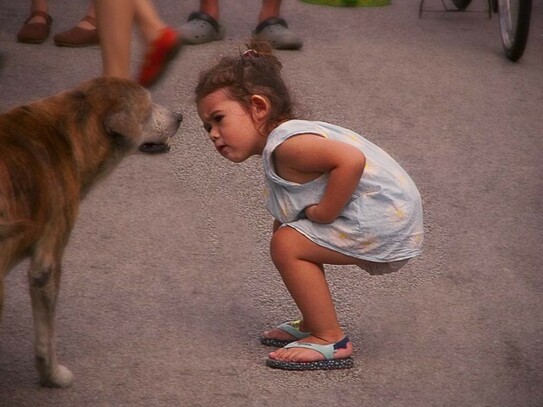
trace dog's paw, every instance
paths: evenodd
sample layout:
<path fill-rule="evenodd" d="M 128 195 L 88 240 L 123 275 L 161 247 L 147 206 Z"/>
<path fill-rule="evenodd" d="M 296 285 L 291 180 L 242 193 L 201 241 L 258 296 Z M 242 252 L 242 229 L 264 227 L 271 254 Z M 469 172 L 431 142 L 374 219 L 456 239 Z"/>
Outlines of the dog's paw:
<path fill-rule="evenodd" d="M 62 388 L 66 388 L 72 385 L 74 380 L 74 376 L 72 372 L 67 368 L 61 365 L 58 365 L 51 375 L 43 375 L 40 380 L 40 384 L 45 387 Z"/>

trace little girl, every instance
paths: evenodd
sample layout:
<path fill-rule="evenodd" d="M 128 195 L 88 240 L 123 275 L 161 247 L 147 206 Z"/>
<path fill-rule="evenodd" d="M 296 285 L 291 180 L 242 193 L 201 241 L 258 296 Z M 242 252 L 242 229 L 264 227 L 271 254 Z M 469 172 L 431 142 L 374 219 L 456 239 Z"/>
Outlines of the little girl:
<path fill-rule="evenodd" d="M 272 54 L 269 44 L 253 41 L 241 56 L 223 58 L 217 65 L 201 74 L 196 89 L 196 101 L 199 115 L 217 151 L 228 160 L 239 163 L 254 155 L 262 156 L 267 186 L 265 191 L 266 207 L 275 219 L 271 241 L 271 257 L 302 315 L 301 320 L 285 322 L 262 336 L 262 344 L 282 347 L 270 353 L 266 362 L 269 367 L 293 370 L 352 368 L 352 345 L 339 324 L 324 272 L 323 264 L 356 265 L 373 275 L 397 271 L 410 259 L 420 254 L 423 237 L 422 210 L 419 192 L 408 174 L 384 151 L 355 132 L 329 123 L 294 119 L 290 95 L 280 75 L 281 64 Z"/>

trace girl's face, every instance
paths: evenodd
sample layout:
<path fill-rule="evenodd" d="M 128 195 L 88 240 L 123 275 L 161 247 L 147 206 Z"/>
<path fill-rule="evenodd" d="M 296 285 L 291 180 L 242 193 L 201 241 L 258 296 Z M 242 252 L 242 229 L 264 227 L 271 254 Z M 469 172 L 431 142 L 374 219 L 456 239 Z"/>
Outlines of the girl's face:
<path fill-rule="evenodd" d="M 228 97 L 224 90 L 218 90 L 204 97 L 198 105 L 198 113 L 209 136 L 218 152 L 224 157 L 236 163 L 242 162 L 254 155 L 261 155 L 266 142 L 266 135 L 261 134 L 257 129 L 261 128 L 267 114 L 268 105 L 265 99 L 254 94 L 251 100 L 251 105 L 248 109 L 238 102 Z"/>

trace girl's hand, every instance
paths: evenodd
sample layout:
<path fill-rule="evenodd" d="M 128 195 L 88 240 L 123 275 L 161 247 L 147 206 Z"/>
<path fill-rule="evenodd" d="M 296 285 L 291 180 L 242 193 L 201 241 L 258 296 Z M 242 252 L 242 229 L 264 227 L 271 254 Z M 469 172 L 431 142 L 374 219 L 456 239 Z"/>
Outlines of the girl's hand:
<path fill-rule="evenodd" d="M 311 221 L 315 223 L 326 224 L 332 223 L 337 217 L 335 215 L 334 217 L 323 215 L 319 210 L 319 206 L 320 205 L 317 204 L 306 207 L 304 211 L 307 218 Z"/>
<path fill-rule="evenodd" d="M 324 173 L 328 174 L 327 186 L 318 204 L 308 206 L 305 210 L 306 217 L 316 223 L 330 223 L 337 219 L 357 188 L 364 170 L 366 161 L 363 153 L 355 147 L 346 143 L 329 139 L 313 134 L 302 134 L 285 140 L 274 152 L 274 163 L 276 171 L 283 179 L 302 184 L 310 181 L 320 176 Z"/>

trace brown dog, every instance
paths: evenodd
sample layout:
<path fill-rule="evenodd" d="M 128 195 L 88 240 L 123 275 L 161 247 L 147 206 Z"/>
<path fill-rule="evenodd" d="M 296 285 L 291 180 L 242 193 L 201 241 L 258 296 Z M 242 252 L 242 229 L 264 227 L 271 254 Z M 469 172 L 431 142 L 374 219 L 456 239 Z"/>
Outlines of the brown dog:
<path fill-rule="evenodd" d="M 148 92 L 133 81 L 110 78 L 100 78 L 92 80 L 73 90 L 14 109 L 0 115 L 0 316 L 4 298 L 4 279 L 10 269 L 28 255 L 32 261 L 28 272 L 34 320 L 36 363 L 42 385 L 54 387 L 66 387 L 72 384 L 73 374 L 57 362 L 54 339 L 54 323 L 55 305 L 59 287 L 62 255 L 77 215 L 80 201 L 98 179 L 104 177 L 126 156 L 145 144 L 162 144 L 175 134 L 183 117 L 152 103 Z"/>

